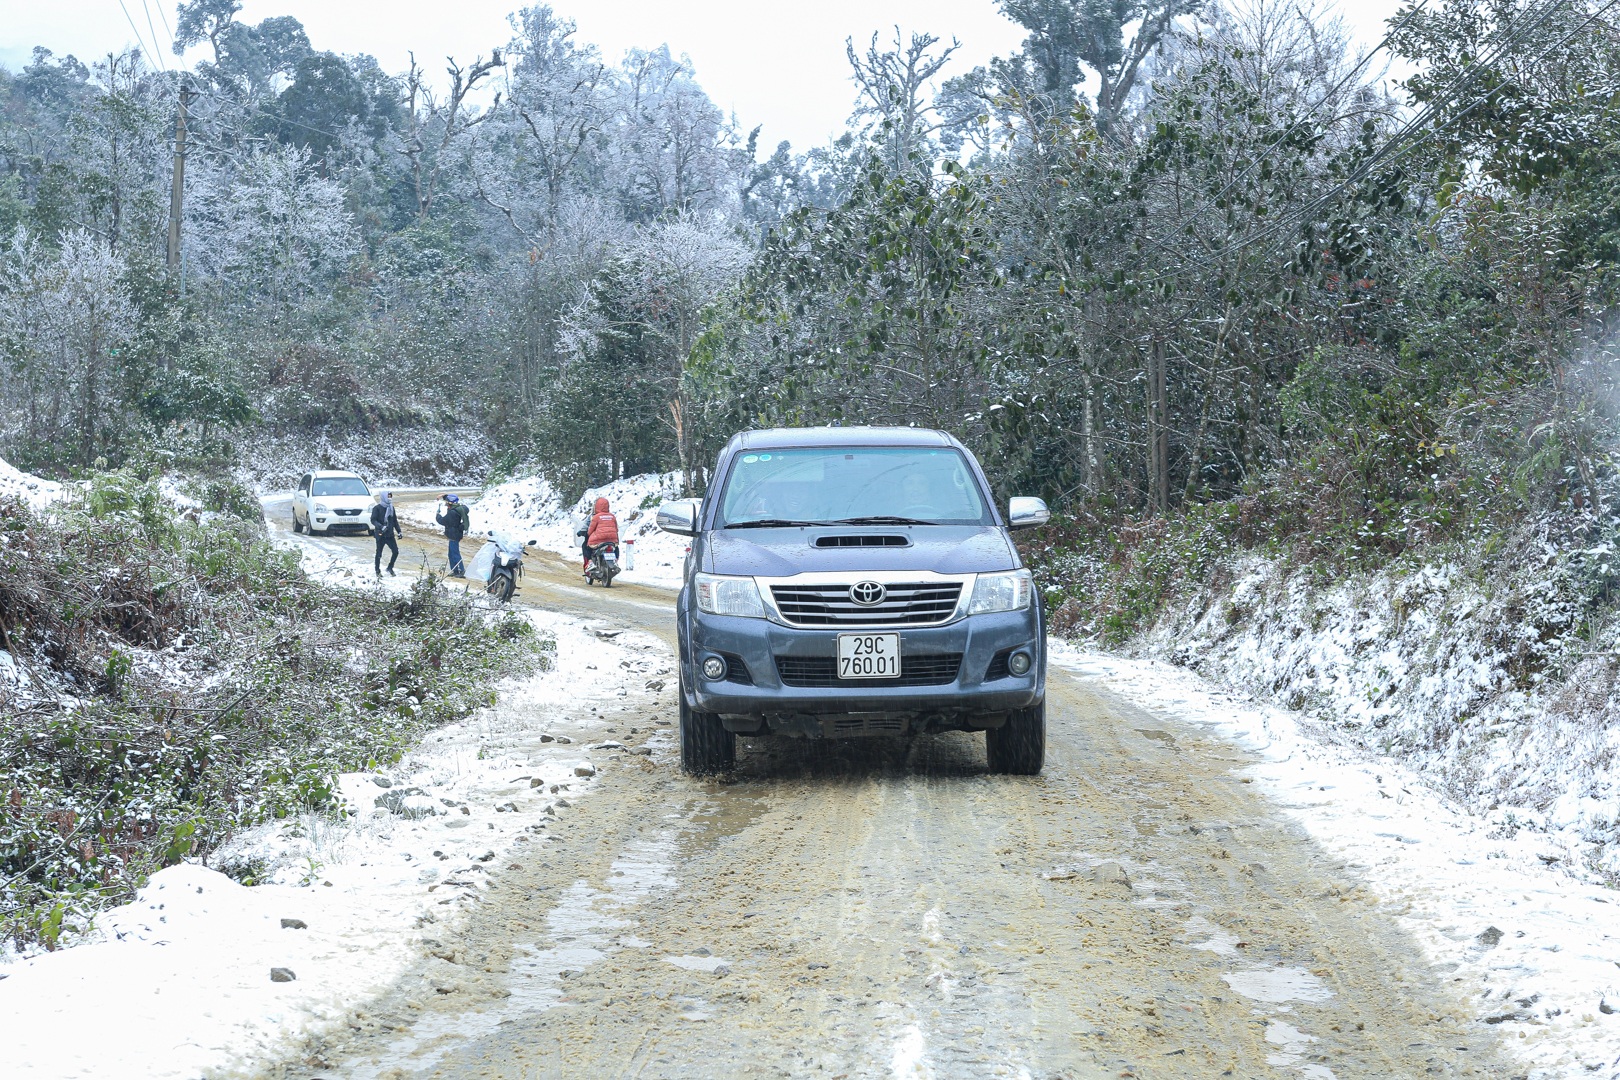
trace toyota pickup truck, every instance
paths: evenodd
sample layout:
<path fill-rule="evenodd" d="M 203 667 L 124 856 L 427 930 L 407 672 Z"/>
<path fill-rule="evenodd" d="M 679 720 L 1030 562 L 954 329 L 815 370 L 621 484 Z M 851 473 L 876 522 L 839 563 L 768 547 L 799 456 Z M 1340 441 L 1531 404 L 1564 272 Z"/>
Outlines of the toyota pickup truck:
<path fill-rule="evenodd" d="M 720 453 L 707 498 L 664 503 L 657 515 L 661 529 L 693 538 L 677 608 L 682 766 L 699 776 L 733 767 L 737 735 L 818 738 L 915 735 L 950 730 L 984 731 L 990 772 L 1038 774 L 1045 758 L 1045 657 L 1042 601 L 1008 531 L 1043 524 L 1050 515 L 1041 499 L 1013 497 L 1003 520 L 978 461 L 957 439 L 941 431 L 888 427 L 830 427 L 747 431 L 734 436 Z"/>

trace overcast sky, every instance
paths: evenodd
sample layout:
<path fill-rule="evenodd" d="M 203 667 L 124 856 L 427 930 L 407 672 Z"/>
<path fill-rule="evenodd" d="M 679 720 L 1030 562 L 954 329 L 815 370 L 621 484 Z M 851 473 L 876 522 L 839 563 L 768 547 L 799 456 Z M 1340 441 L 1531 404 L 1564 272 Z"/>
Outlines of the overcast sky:
<path fill-rule="evenodd" d="M 926 31 L 962 43 L 947 74 L 956 74 L 1017 49 L 1025 33 L 987 0 L 553 0 L 552 9 L 578 23 L 578 40 L 597 44 L 611 61 L 630 48 L 668 44 L 675 55 L 688 54 L 705 91 L 746 128 L 762 124 L 761 146 L 768 147 L 785 138 L 804 151 L 840 131 L 854 101 L 843 44 L 848 37 L 863 45 L 874 31 L 890 38 L 897 23 L 905 32 Z M 425 66 L 441 66 L 445 54 L 464 61 L 503 45 L 510 37 L 507 16 L 521 0 L 245 0 L 239 19 L 253 24 L 269 16 L 292 15 L 304 25 L 316 50 L 373 54 L 387 71 L 404 71 L 411 49 Z M 0 0 L 0 65 L 15 71 L 27 63 L 36 44 L 89 61 L 132 43 L 156 39 L 170 64 L 168 27 L 174 26 L 174 5 L 145 0 Z M 1344 0 L 1344 18 L 1369 46 L 1382 36 L 1382 21 L 1396 10 L 1400 0 Z"/>

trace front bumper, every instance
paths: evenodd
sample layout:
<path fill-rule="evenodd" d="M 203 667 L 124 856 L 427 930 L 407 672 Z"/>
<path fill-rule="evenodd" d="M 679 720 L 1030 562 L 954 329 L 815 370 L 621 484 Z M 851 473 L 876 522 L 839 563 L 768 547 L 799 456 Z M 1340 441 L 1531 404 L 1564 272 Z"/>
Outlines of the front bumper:
<path fill-rule="evenodd" d="M 331 511 L 323 514 L 311 510 L 309 517 L 312 531 L 324 532 L 351 531 L 362 533 L 370 533 L 370 520 L 368 515 L 364 513 L 346 515 Z"/>
<path fill-rule="evenodd" d="M 720 714 L 729 729 L 742 732 L 774 731 L 788 734 L 861 733 L 860 727 L 835 720 L 837 716 L 904 719 L 907 731 L 999 727 L 1008 712 L 1034 707 L 1044 698 L 1045 659 L 1040 614 L 1034 609 L 969 616 L 939 627 L 874 628 L 871 632 L 899 632 L 901 649 L 901 681 L 890 683 L 820 677 L 836 658 L 839 630 L 790 627 L 768 620 L 689 612 L 682 657 L 684 680 L 698 711 Z M 1007 656 L 1019 649 L 1027 651 L 1034 663 L 1023 676 L 1012 675 L 1006 665 Z M 703 661 L 712 655 L 722 657 L 727 669 L 723 678 L 712 680 L 702 676 Z M 953 675 L 949 657 L 961 655 Z M 893 730 L 892 725 L 878 725 L 872 731 Z M 824 685 L 792 685 L 809 681 Z"/>

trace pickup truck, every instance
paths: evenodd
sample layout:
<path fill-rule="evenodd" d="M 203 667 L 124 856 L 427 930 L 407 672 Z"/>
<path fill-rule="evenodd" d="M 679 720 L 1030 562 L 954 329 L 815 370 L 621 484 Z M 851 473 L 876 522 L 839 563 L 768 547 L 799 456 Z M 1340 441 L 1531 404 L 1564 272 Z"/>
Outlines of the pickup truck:
<path fill-rule="evenodd" d="M 732 768 L 737 735 L 817 738 L 914 735 L 950 730 L 984 731 L 990 772 L 1039 774 L 1045 757 L 1045 656 L 1042 602 L 1008 530 L 1044 524 L 1050 515 L 1040 499 L 1014 497 L 1003 520 L 978 461 L 958 440 L 941 431 L 893 427 L 826 427 L 748 431 L 733 436 L 719 456 L 707 498 L 664 503 L 657 515 L 661 529 L 693 538 L 676 612 L 680 667 L 680 738 L 683 769 L 698 776 Z"/>

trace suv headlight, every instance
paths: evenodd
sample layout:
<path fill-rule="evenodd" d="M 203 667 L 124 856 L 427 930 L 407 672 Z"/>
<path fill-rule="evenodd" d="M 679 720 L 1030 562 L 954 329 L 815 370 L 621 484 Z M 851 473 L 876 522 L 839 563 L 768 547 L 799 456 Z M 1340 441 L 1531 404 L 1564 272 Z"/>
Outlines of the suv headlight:
<path fill-rule="evenodd" d="M 1029 607 L 1033 589 L 1031 572 L 1026 568 L 1009 572 L 979 575 L 976 580 L 967 613 L 970 615 L 984 613 L 1022 610 Z"/>
<path fill-rule="evenodd" d="M 699 611 L 711 614 L 761 618 L 768 617 L 756 583 L 752 577 L 733 577 L 699 573 L 693 577 Z"/>
<path fill-rule="evenodd" d="M 328 512 L 328 508 L 326 504 L 322 503 L 315 503 L 314 508 L 315 512 L 324 514 Z"/>

